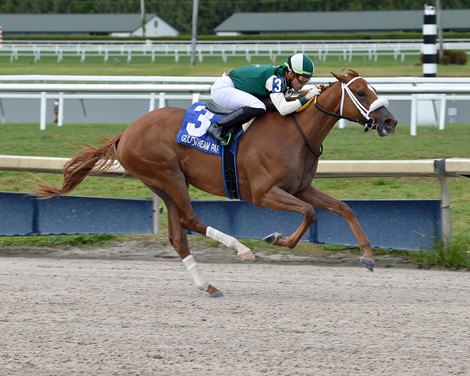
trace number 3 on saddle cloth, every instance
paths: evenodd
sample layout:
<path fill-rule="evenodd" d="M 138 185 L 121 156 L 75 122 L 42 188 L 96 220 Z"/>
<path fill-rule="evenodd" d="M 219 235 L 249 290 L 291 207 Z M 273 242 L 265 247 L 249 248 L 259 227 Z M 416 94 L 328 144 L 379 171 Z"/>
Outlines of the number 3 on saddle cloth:
<path fill-rule="evenodd" d="M 187 111 L 183 120 L 182 125 L 176 137 L 176 141 L 181 144 L 194 148 L 206 153 L 222 157 L 222 164 L 225 190 L 228 198 L 235 199 L 239 198 L 239 192 L 236 167 L 236 158 L 238 141 L 240 137 L 244 132 L 243 129 L 239 129 L 232 144 L 225 147 L 220 145 L 213 137 L 205 132 L 211 124 L 221 119 L 224 115 L 215 114 L 208 110 L 206 103 L 202 102 L 195 102 Z"/>

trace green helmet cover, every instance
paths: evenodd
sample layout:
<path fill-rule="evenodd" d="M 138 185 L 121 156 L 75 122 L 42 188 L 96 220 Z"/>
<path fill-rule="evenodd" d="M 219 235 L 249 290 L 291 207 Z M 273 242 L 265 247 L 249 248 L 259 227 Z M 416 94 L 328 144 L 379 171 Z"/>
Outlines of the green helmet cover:
<path fill-rule="evenodd" d="M 314 64 L 310 58 L 306 55 L 302 53 L 298 53 L 293 55 L 289 56 L 284 65 L 288 67 L 288 69 L 298 74 L 308 77 L 314 76 Z"/>

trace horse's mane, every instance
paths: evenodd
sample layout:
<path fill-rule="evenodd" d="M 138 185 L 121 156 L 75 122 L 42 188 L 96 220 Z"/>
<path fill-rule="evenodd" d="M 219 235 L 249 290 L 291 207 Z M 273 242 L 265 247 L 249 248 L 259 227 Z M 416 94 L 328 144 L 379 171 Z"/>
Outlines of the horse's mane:
<path fill-rule="evenodd" d="M 329 83 L 325 85 L 321 84 L 323 85 L 320 85 L 321 91 L 322 93 L 328 89 L 335 83 L 338 81 L 334 81 L 336 82 L 329 82 Z"/>

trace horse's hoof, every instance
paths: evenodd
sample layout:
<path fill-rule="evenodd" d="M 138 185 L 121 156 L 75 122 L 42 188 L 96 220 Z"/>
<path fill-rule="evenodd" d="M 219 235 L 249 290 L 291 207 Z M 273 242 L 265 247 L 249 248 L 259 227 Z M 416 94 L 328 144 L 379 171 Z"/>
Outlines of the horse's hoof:
<path fill-rule="evenodd" d="M 248 252 L 247 252 L 239 254 L 238 255 L 240 261 L 247 262 L 255 261 L 256 258 L 255 258 L 254 254 L 250 251 Z"/>
<path fill-rule="evenodd" d="M 209 293 L 209 297 L 214 298 L 216 298 L 223 297 L 223 293 L 219 290 L 213 286 L 211 285 L 209 285 L 207 291 Z"/>
<path fill-rule="evenodd" d="M 219 291 L 216 292 L 211 294 L 209 294 L 210 299 L 211 298 L 220 298 L 224 296 L 223 292 Z"/>
<path fill-rule="evenodd" d="M 281 235 L 280 233 L 276 232 L 274 233 L 269 235 L 262 239 L 266 242 L 270 244 L 274 244 Z"/>
<path fill-rule="evenodd" d="M 363 257 L 361 257 L 360 260 L 360 264 L 372 272 L 373 272 L 374 266 L 375 266 L 375 262 L 373 260 Z"/>

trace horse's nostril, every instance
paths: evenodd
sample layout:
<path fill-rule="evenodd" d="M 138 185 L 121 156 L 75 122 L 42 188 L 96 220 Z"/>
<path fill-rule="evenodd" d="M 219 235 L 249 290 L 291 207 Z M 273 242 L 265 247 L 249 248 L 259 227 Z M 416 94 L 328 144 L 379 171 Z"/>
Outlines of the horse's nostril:
<path fill-rule="evenodd" d="M 397 120 L 393 118 L 389 118 L 385 119 L 385 122 L 384 122 L 386 126 L 394 126 L 392 127 L 396 126 L 397 122 Z"/>

